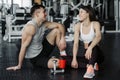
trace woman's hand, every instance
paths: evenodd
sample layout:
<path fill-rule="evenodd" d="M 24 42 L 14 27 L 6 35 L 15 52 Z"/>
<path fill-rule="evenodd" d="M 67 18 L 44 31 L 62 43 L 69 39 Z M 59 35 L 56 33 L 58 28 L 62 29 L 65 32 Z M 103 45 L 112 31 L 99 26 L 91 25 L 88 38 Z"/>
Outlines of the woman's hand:
<path fill-rule="evenodd" d="M 91 58 L 92 52 L 92 50 L 89 46 L 88 49 L 87 49 L 85 54 L 85 58 L 89 60 Z"/>
<path fill-rule="evenodd" d="M 74 68 L 78 68 L 78 63 L 76 59 L 73 59 L 71 63 L 71 67 Z"/>
<path fill-rule="evenodd" d="M 6 70 L 11 70 L 15 71 L 21 69 L 21 67 L 17 65 L 18 66 L 14 66 L 6 68 Z"/>

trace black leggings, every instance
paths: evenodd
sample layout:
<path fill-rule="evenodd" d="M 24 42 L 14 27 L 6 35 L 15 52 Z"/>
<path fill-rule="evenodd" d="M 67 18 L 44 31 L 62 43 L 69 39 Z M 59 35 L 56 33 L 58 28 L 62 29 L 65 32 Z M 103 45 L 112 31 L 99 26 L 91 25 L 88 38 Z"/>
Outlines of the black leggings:
<path fill-rule="evenodd" d="M 96 45 L 92 50 L 92 54 L 90 59 L 89 60 L 85 58 L 85 53 L 87 49 L 84 48 L 84 44 L 81 40 L 79 45 L 81 49 L 82 48 L 81 50 L 80 48 L 81 51 L 82 52 L 77 54 L 82 54 L 82 59 L 83 57 L 82 62 L 83 62 L 94 65 L 96 62 L 99 64 L 103 62 L 104 58 L 102 50 L 101 51 L 100 46 Z M 90 42 L 88 46 L 92 43 Z"/>
<path fill-rule="evenodd" d="M 99 64 L 101 64 L 104 60 L 103 52 L 100 50 L 99 46 L 95 46 L 93 49 L 91 59 L 89 60 L 84 57 L 86 56 L 77 56 L 78 68 L 86 68 L 87 64 L 92 64 L 93 65 L 97 62 Z M 65 58 L 67 62 L 66 63 L 67 67 L 71 67 L 71 64 L 73 56 L 63 56 L 64 60 Z M 86 50 L 87 49 L 84 49 L 84 54 Z"/>

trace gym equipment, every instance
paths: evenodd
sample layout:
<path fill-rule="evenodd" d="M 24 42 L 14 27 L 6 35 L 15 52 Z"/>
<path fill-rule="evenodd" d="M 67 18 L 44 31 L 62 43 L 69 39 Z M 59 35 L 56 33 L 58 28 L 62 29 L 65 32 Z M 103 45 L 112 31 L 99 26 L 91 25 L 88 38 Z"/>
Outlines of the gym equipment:
<path fill-rule="evenodd" d="M 66 71 L 64 70 L 66 66 L 66 60 L 61 57 L 59 60 L 59 65 L 57 69 L 57 60 L 53 60 L 54 66 L 54 68 L 52 69 L 50 69 L 51 74 L 55 74 L 54 75 L 57 73 L 64 73 Z"/>

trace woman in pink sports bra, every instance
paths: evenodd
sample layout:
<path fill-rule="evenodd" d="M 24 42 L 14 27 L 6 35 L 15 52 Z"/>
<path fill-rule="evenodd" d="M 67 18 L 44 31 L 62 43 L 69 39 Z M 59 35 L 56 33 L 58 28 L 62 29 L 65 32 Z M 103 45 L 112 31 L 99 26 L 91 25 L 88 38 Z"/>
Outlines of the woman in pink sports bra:
<path fill-rule="evenodd" d="M 75 26 L 74 38 L 73 53 L 73 58 L 71 64 L 72 67 L 74 68 L 78 68 L 77 56 L 79 44 L 83 43 L 84 45 L 83 44 L 84 48 L 84 57 L 88 62 L 87 66 L 86 64 L 87 69 L 85 75 L 84 73 L 84 78 L 93 78 L 95 75 L 94 70 L 94 66 L 97 61 L 98 57 L 98 45 L 96 45 L 100 42 L 101 38 L 100 24 L 96 19 L 95 13 L 93 9 L 89 6 L 81 6 L 79 12 L 80 22 L 78 22 Z"/>

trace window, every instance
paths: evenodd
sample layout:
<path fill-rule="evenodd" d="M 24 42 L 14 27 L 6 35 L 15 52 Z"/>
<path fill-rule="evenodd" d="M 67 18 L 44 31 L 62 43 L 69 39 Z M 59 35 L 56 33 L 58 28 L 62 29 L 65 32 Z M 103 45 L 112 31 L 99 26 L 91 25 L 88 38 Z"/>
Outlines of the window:
<path fill-rule="evenodd" d="M 32 1 L 30 0 L 13 0 L 13 4 L 18 4 L 20 8 L 21 7 L 31 7 L 32 3 Z M 12 0 L 0 0 L 0 4 L 5 4 L 10 7 L 12 3 Z"/>

